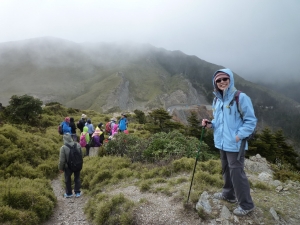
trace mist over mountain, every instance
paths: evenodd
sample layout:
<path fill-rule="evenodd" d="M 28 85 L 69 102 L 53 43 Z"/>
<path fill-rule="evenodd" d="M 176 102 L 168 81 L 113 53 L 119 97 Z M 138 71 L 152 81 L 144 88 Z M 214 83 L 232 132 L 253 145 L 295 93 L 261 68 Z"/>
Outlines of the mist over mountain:
<path fill-rule="evenodd" d="M 106 113 L 111 112 L 132 111 L 136 109 L 147 110 L 162 107 L 166 109 L 175 106 L 210 105 L 213 99 L 212 88 L 212 76 L 215 71 L 224 67 L 202 60 L 195 56 L 187 55 L 180 51 L 170 51 L 147 44 L 123 43 L 86 43 L 80 44 L 58 38 L 45 37 L 20 41 L 0 43 L 0 102 L 6 105 L 12 95 L 19 95 L 28 94 L 39 98 L 45 103 L 53 101 L 57 101 L 68 107 L 83 109 L 90 109 Z M 289 136 L 296 137 L 300 131 L 299 102 L 285 96 L 277 89 L 272 90 L 266 87 L 246 80 L 235 73 L 235 86 L 251 97 L 258 119 L 258 126 L 270 125 L 275 128 L 282 128 Z"/>

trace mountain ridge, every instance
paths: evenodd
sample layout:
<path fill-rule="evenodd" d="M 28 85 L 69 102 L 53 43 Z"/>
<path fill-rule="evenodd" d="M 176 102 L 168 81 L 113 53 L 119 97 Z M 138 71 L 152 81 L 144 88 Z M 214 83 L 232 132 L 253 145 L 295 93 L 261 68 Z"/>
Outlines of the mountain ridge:
<path fill-rule="evenodd" d="M 12 95 L 18 95 L 29 94 L 40 99 L 45 103 L 53 101 L 57 101 L 68 107 L 94 110 L 105 113 L 114 112 L 131 111 L 138 109 L 147 111 L 156 108 L 167 108 L 173 105 L 210 105 L 214 96 L 212 92 L 212 75 L 215 71 L 224 67 L 206 61 L 194 56 L 187 55 L 180 51 L 170 51 L 147 44 L 91 43 L 77 43 L 53 37 L 40 38 L 14 42 L 0 43 L 0 101 L 5 107 Z M 299 111 L 299 102 L 286 97 L 282 94 L 249 81 L 234 73 L 235 79 L 235 86 L 250 96 L 256 111 L 259 125 L 263 123 L 270 124 L 275 128 L 283 128 L 288 135 L 296 137 L 300 126 Z M 291 118 L 289 122 L 285 122 L 284 118 Z M 278 118 L 280 114 L 283 118 Z"/>

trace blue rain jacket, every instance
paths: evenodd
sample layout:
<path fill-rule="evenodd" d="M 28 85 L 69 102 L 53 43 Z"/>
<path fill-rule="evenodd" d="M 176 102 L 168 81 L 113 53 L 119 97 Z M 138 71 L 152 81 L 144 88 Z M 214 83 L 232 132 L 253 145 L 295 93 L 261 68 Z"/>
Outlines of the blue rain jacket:
<path fill-rule="evenodd" d="M 251 100 L 244 92 L 240 93 L 239 98 L 239 108 L 243 115 L 243 120 L 241 117 L 237 108 L 235 99 L 232 106 L 229 105 L 231 101 L 234 97 L 237 90 L 234 85 L 234 79 L 232 71 L 229 69 L 220 69 L 214 73 L 212 80 L 214 88 L 214 94 L 217 99 L 213 101 L 212 110 L 213 108 L 213 114 L 212 127 L 214 130 L 214 143 L 216 148 L 226 151 L 231 152 L 238 152 L 241 144 L 242 139 L 247 138 L 254 130 L 256 126 L 257 121 Z M 229 75 L 230 79 L 230 84 L 228 88 L 224 92 L 223 97 L 218 90 L 214 82 L 214 76 L 219 72 L 223 72 Z M 240 138 L 240 142 L 236 142 L 235 136 L 237 136 Z M 245 150 L 249 149 L 248 148 L 248 144 L 247 142 Z"/>

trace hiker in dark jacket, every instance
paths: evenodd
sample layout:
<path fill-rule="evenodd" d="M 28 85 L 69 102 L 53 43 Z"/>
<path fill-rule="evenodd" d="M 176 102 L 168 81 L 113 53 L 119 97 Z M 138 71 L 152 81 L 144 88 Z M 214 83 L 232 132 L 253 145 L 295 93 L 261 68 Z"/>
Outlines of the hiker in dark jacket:
<path fill-rule="evenodd" d="M 98 127 L 100 130 L 100 141 L 101 145 L 103 145 L 104 137 L 104 133 L 103 129 L 104 127 L 103 123 L 99 123 Z"/>
<path fill-rule="evenodd" d="M 75 184 L 74 189 L 75 197 L 79 197 L 81 196 L 81 192 L 80 190 L 81 186 L 80 177 L 80 171 L 76 172 L 71 171 L 68 167 L 69 154 L 70 150 L 65 144 L 72 146 L 76 144 L 77 149 L 80 153 L 82 156 L 82 152 L 81 147 L 78 143 L 74 142 L 72 138 L 70 133 L 67 133 L 63 135 L 64 144 L 60 149 L 59 161 L 58 168 L 62 174 L 63 173 L 64 173 L 66 189 L 66 194 L 65 192 L 64 197 L 68 198 L 73 197 L 73 194 L 71 184 L 71 177 L 74 172 L 74 182 Z"/>
<path fill-rule="evenodd" d="M 234 79 L 232 71 L 229 69 L 220 69 L 213 74 L 212 81 L 214 89 L 215 99 L 212 107 L 214 119 L 209 124 L 207 119 L 202 119 L 202 126 L 205 126 L 214 130 L 214 141 L 215 147 L 219 149 L 221 158 L 222 169 L 224 184 L 222 191 L 214 194 L 214 198 L 224 200 L 233 203 L 238 202 L 239 206 L 232 213 L 238 216 L 244 216 L 253 211 L 255 207 L 251 196 L 249 182 L 244 170 L 245 150 L 242 151 L 239 159 L 238 159 L 240 147 L 249 135 L 252 134 L 256 126 L 257 120 L 255 116 L 253 106 L 250 98 L 244 93 L 240 93 L 239 98 L 239 107 L 243 113 L 243 118 L 241 118 L 236 102 L 232 105 L 229 103 L 235 98 L 235 94 L 237 90 L 234 85 Z M 248 149 L 247 142 L 244 150 Z"/>
<path fill-rule="evenodd" d="M 83 128 L 84 128 L 86 121 L 86 117 L 87 117 L 84 113 L 83 115 L 82 113 L 81 118 L 77 124 L 77 128 L 79 129 L 81 133 L 83 132 Z"/>
<path fill-rule="evenodd" d="M 75 121 L 74 123 L 74 118 L 72 117 L 71 116 L 69 125 L 71 129 L 71 134 L 73 141 L 77 141 L 76 128 Z"/>

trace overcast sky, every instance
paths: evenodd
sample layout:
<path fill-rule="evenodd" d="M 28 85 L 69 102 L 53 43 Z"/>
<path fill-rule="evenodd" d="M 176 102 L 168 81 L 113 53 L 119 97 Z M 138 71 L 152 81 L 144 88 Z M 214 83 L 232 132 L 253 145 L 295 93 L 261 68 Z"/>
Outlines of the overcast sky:
<path fill-rule="evenodd" d="M 231 69 L 246 79 L 253 80 L 250 76 L 255 77 L 279 77 L 284 78 L 293 77 L 300 80 L 299 66 L 300 62 L 300 0 L 79 0 L 0 0 L 0 42 L 6 42 L 46 36 L 57 37 L 80 43 L 85 42 L 121 42 L 128 41 L 140 43 L 148 43 L 156 47 L 160 47 L 170 50 L 179 50 L 190 55 L 195 55 L 202 59 Z"/>

